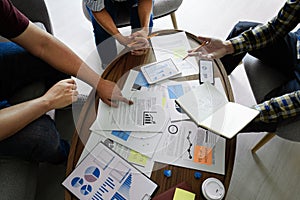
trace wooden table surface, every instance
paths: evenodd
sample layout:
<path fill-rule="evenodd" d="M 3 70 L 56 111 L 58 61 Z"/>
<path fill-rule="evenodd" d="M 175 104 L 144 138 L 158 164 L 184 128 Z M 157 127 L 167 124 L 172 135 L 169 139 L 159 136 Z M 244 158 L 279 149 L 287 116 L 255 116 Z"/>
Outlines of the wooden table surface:
<path fill-rule="evenodd" d="M 236 136 L 232 139 L 226 139 L 225 166 L 225 175 L 222 175 L 201 171 L 202 175 L 201 179 L 194 179 L 194 172 L 200 170 L 196 170 L 159 163 L 155 163 L 151 178 L 153 180 L 159 185 L 159 189 L 155 195 L 159 194 L 176 185 L 184 181 L 191 186 L 193 192 L 196 193 L 196 199 L 203 199 L 200 188 L 203 181 L 207 178 L 214 177 L 222 181 L 225 187 L 226 191 L 228 190 L 231 178 L 235 158 L 236 142 Z M 99 102 L 99 98 L 93 89 L 92 91 L 83 107 L 77 122 L 75 132 L 73 136 L 66 172 L 67 177 L 74 169 L 87 141 L 90 134 L 89 128 L 96 118 L 98 102 Z M 107 68 L 102 75 L 103 78 L 116 82 L 121 89 L 130 69 L 137 68 L 143 64 L 155 61 L 155 57 L 151 48 L 150 47 L 145 55 L 139 56 L 132 56 L 130 52 L 122 51 L 119 55 Z M 229 101 L 234 101 L 230 84 L 226 73 L 221 62 L 218 59 L 214 61 L 214 76 L 220 78 Z M 186 32 L 191 46 L 194 47 L 198 46 L 201 42 L 193 35 Z M 78 199 L 67 190 L 65 191 L 65 200 Z M 165 30 L 159 31 L 159 35 L 176 33 L 179 30 Z M 163 170 L 168 169 L 172 170 L 172 176 L 168 178 L 163 175 Z M 190 76 L 180 79 L 184 80 L 191 80 L 198 79 L 198 75 Z"/>

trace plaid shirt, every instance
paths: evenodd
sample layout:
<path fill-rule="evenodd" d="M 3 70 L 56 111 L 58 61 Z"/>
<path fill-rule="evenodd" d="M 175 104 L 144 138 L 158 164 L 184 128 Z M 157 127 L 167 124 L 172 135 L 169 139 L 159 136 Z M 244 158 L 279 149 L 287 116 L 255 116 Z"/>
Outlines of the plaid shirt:
<path fill-rule="evenodd" d="M 300 0 L 288 0 L 285 4 L 281 9 L 276 17 L 275 17 L 269 22 L 267 24 L 258 26 L 241 34 L 241 35 L 231 39 L 230 40 L 235 50 L 235 54 L 246 52 L 264 47 L 268 44 L 274 42 L 278 38 L 283 37 L 295 28 L 299 24 L 300 20 Z M 300 91 L 295 92 L 271 99 L 253 107 L 261 113 L 255 118 L 255 121 L 262 121 L 267 123 L 274 122 L 278 122 L 289 117 L 295 116 L 300 113 Z M 297 54 L 297 58 L 300 59 L 300 38 L 299 36 L 296 44 Z"/>
<path fill-rule="evenodd" d="M 273 122 L 277 122 L 281 121 L 286 118 L 295 116 L 300 113 L 300 90 L 293 92 L 279 97 L 273 98 L 260 104 L 254 106 L 254 110 L 255 109 L 261 112 L 260 113 L 255 119 L 255 121 L 260 121 L 268 123 Z"/>
<path fill-rule="evenodd" d="M 300 0 L 288 0 L 279 12 L 278 15 L 269 22 L 267 24 L 256 27 L 253 29 L 246 31 L 239 36 L 231 39 L 230 40 L 235 50 L 235 54 L 240 54 L 238 53 L 246 52 L 264 47 L 278 38 L 283 37 L 295 28 L 300 22 Z M 300 41 L 299 43 L 300 38 L 298 38 L 297 45 L 297 56 L 300 60 Z"/>

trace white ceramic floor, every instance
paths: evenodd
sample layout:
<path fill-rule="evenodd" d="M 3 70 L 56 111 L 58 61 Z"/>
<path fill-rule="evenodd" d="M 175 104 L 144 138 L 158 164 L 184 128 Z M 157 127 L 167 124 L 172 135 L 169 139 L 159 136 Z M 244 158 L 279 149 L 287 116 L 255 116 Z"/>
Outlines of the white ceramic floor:
<path fill-rule="evenodd" d="M 246 133 L 238 135 L 238 141 L 235 165 L 231 183 L 227 195 L 227 199 L 232 200 L 250 200 L 254 199 L 263 200 L 271 200 L 300 199 L 299 181 L 300 177 L 300 156 L 296 156 L 300 150 L 300 144 L 287 141 L 276 137 L 258 151 L 256 155 L 251 154 L 250 149 L 263 135 L 263 133 Z M 243 20 L 265 22 L 273 17 L 285 1 L 279 0 L 184 0 L 182 5 L 176 13 L 179 29 L 183 29 L 196 35 L 211 36 L 224 39 L 236 22 Z M 99 59 L 95 50 L 91 24 L 84 16 L 81 9 L 81 0 L 70 1 L 64 0 L 46 0 L 49 9 L 55 36 L 64 42 L 93 68 L 101 74 Z M 236 101 L 246 105 L 250 105 L 254 103 L 243 69 L 242 65 L 230 76 L 234 89 Z M 154 21 L 157 28 L 172 28 L 171 20 L 168 16 Z M 79 90 L 83 93 L 89 93 L 89 87 L 80 82 Z"/>

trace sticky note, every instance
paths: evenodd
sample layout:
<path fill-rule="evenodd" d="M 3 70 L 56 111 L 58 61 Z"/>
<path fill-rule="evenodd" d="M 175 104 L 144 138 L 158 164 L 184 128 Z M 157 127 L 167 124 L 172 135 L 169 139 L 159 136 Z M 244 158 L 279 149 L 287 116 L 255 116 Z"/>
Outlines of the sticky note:
<path fill-rule="evenodd" d="M 127 161 L 128 161 L 135 164 L 142 166 L 146 166 L 147 162 L 149 159 L 148 157 L 141 154 L 133 150 L 130 150 L 130 153 L 127 159 Z"/>
<path fill-rule="evenodd" d="M 178 188 L 176 188 L 175 193 L 173 199 L 174 200 L 194 200 L 195 198 L 195 194 L 191 192 Z"/>
<path fill-rule="evenodd" d="M 212 165 L 213 159 L 213 153 L 212 155 L 213 149 L 211 147 L 201 146 L 196 145 L 194 149 L 194 162 L 199 163 L 201 164 Z"/>

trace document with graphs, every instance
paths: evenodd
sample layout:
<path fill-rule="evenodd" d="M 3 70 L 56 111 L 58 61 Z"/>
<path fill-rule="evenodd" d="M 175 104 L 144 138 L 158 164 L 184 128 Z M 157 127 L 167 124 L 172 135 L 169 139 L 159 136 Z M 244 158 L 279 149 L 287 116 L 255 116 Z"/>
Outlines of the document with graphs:
<path fill-rule="evenodd" d="M 105 200 L 109 199 L 124 200 L 134 199 L 149 200 L 158 187 L 158 185 L 126 161 L 116 153 L 102 143 L 99 143 L 86 157 L 65 180 L 62 184 L 79 199 L 84 200 Z"/>
<path fill-rule="evenodd" d="M 99 103 L 97 118 L 94 123 L 92 127 L 95 130 L 112 130 L 131 131 L 154 132 L 161 132 L 163 131 L 169 117 L 167 112 L 165 112 L 162 97 L 162 93 L 156 92 L 132 91 L 125 96 L 126 97 L 134 102 L 133 106 L 122 102 L 119 102 L 118 108 L 110 107 L 101 101 Z"/>

